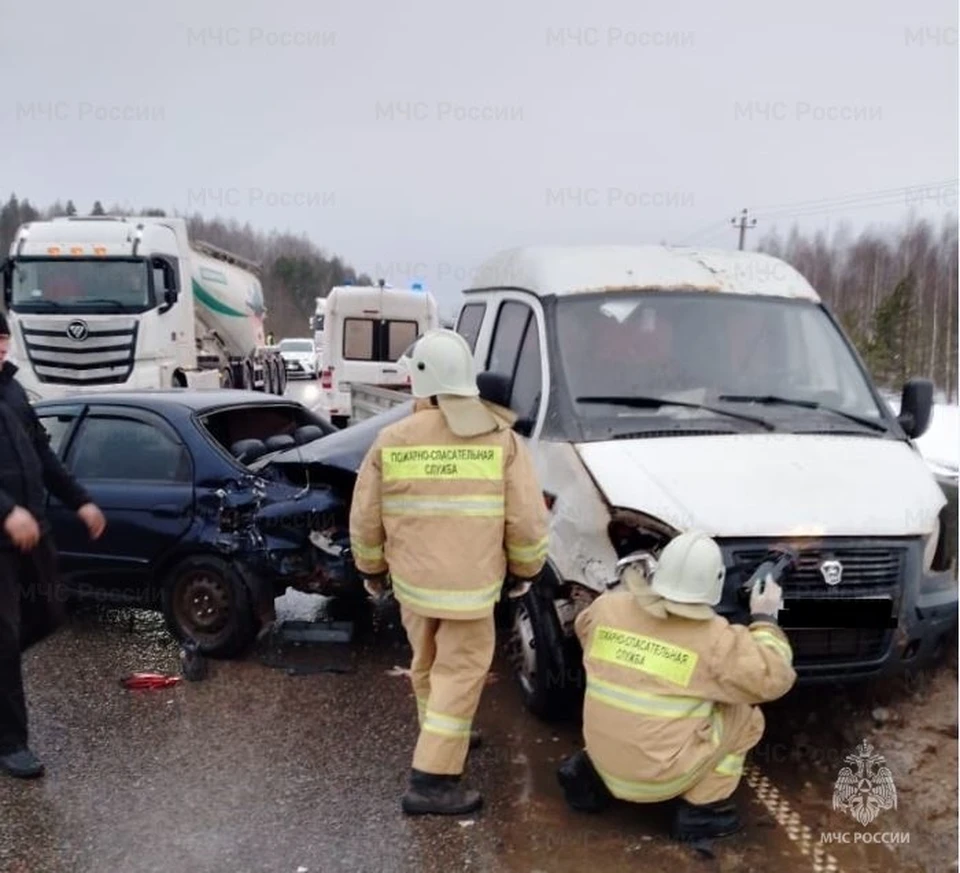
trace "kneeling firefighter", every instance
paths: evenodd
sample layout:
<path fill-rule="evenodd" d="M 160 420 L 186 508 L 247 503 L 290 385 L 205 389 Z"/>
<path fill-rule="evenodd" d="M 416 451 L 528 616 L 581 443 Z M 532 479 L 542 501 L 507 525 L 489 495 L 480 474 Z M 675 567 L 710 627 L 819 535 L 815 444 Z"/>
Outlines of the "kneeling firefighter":
<path fill-rule="evenodd" d="M 739 830 L 737 810 L 731 798 L 741 778 L 745 754 L 761 740 L 765 720 L 757 704 L 774 700 L 788 692 L 796 680 L 792 649 L 777 622 L 783 592 L 771 574 L 756 580 L 750 593 L 750 626 L 732 625 L 711 608 L 720 602 L 726 575 L 721 552 L 714 540 L 697 531 L 677 535 L 664 549 L 650 579 L 636 563 L 621 574 L 625 587 L 605 592 L 576 618 L 575 629 L 583 649 L 587 684 L 583 716 L 585 749 L 564 761 L 557 774 L 569 805 L 578 811 L 601 811 L 613 798 L 641 803 L 675 800 L 673 838 L 688 841 L 726 836 Z"/>
<path fill-rule="evenodd" d="M 383 429 L 362 463 L 353 495 L 350 517 L 351 549 L 368 592 L 378 600 L 390 586 L 400 605 L 401 618 L 413 651 L 411 674 L 420 728 L 408 790 L 401 801 L 407 814 L 464 814 L 482 805 L 481 794 L 460 784 L 469 748 L 479 740 L 471 726 L 493 657 L 495 640 L 494 610 L 508 573 L 508 597 L 521 595 L 541 571 L 547 554 L 547 512 L 528 447 L 511 428 L 513 418 L 506 409 L 480 400 L 472 353 L 464 338 L 451 330 L 436 330 L 423 335 L 400 359 L 410 375 L 412 393 L 417 399 L 413 414 Z"/>

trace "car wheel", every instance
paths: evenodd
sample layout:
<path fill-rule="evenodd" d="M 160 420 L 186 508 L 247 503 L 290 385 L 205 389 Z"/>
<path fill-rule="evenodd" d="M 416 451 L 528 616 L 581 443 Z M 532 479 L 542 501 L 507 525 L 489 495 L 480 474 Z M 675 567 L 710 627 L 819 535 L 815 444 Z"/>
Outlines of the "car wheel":
<path fill-rule="evenodd" d="M 540 586 L 535 585 L 522 598 L 508 599 L 510 622 L 507 650 L 509 658 L 525 707 L 534 715 L 548 721 L 558 720 L 570 714 L 574 706 L 578 685 L 582 684 L 578 663 L 569 656 L 569 648 L 565 641 L 556 612 L 549 597 Z"/>
<path fill-rule="evenodd" d="M 184 560 L 171 571 L 163 588 L 163 610 L 169 629 L 178 640 L 194 639 L 204 654 L 222 657 L 231 657 L 244 651 L 254 640 L 256 633 L 256 623 L 249 594 L 241 577 L 229 564 L 214 556 L 195 556 Z"/>

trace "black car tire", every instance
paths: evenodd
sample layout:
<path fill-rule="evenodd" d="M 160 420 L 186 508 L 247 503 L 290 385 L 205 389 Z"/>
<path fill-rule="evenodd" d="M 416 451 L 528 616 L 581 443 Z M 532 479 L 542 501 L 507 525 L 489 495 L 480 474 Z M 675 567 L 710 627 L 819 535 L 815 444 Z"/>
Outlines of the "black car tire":
<path fill-rule="evenodd" d="M 267 358 L 263 363 L 263 393 L 272 395 L 276 393 L 276 374 L 271 361 Z"/>
<path fill-rule="evenodd" d="M 171 633 L 180 641 L 190 638 L 194 639 L 203 653 L 211 656 L 228 658 L 244 652 L 255 639 L 257 627 L 249 593 L 241 577 L 228 563 L 214 556 L 199 555 L 184 559 L 170 571 L 162 590 L 162 603 L 163 613 Z"/>
<path fill-rule="evenodd" d="M 278 377 L 278 395 L 282 396 L 285 392 L 288 380 L 285 365 L 281 359 L 276 362 Z"/>
<path fill-rule="evenodd" d="M 524 706 L 534 715 L 546 721 L 558 721 L 573 714 L 582 684 L 581 668 L 576 659 L 571 656 L 571 647 L 565 639 L 549 593 L 539 585 L 535 585 L 521 598 L 507 599 L 510 626 L 508 633 L 508 652 L 515 680 L 520 690 Z"/>

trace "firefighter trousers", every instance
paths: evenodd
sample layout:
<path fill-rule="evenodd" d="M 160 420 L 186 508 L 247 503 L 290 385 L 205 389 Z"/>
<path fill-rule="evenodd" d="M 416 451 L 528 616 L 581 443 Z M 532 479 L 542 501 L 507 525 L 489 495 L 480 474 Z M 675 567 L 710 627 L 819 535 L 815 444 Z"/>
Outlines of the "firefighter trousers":
<path fill-rule="evenodd" d="M 465 767 L 472 724 L 492 661 L 495 647 L 495 627 L 493 615 L 474 620 L 455 620 L 424 617 L 401 604 L 401 617 L 412 649 L 411 678 L 417 705 L 420 732 L 413 759 L 413 769 L 436 775 L 461 775 Z"/>
<path fill-rule="evenodd" d="M 764 731 L 765 723 L 761 708 L 744 703 L 724 706 L 724 735 L 720 749 L 710 762 L 703 776 L 681 796 L 689 803 L 699 805 L 712 803 L 727 799 L 733 794 L 741 780 L 746 753 L 759 743 Z"/>

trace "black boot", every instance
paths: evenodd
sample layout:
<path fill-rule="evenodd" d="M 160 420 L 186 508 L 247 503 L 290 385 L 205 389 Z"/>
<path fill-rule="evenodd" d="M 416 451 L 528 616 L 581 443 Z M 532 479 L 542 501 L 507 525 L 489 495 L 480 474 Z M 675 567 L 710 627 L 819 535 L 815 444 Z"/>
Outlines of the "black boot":
<path fill-rule="evenodd" d="M 557 771 L 558 780 L 564 792 L 566 802 L 573 810 L 581 812 L 601 812 L 609 806 L 612 796 L 593 766 L 585 750 L 580 750 L 562 762 Z"/>
<path fill-rule="evenodd" d="M 25 779 L 37 778 L 44 774 L 44 766 L 36 757 L 31 750 L 26 747 L 22 747 L 0 755 L 0 767 L 14 777 Z"/>
<path fill-rule="evenodd" d="M 479 809 L 483 801 L 479 792 L 464 787 L 460 782 L 460 776 L 432 774 L 412 769 L 409 787 L 402 799 L 402 810 L 409 815 L 435 814 L 442 815 L 463 815 Z"/>
<path fill-rule="evenodd" d="M 704 805 L 693 805 L 680 797 L 675 810 L 672 833 L 673 839 L 683 842 L 692 842 L 729 836 L 739 831 L 741 826 L 736 806 L 732 800 L 727 799 Z"/>

